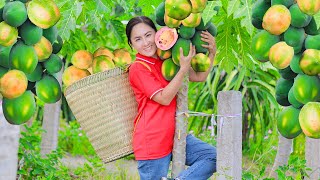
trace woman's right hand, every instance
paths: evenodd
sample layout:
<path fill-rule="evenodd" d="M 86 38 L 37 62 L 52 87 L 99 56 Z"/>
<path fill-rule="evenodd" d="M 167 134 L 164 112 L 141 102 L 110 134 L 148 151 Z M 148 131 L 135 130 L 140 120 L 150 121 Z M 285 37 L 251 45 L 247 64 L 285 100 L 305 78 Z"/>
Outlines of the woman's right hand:
<path fill-rule="evenodd" d="M 196 53 L 195 46 L 192 46 L 192 43 L 190 43 L 190 50 L 187 56 L 184 56 L 183 51 L 183 50 L 180 46 L 180 71 L 183 71 L 185 73 L 189 71 L 191 64 L 191 60 L 195 55 Z"/>

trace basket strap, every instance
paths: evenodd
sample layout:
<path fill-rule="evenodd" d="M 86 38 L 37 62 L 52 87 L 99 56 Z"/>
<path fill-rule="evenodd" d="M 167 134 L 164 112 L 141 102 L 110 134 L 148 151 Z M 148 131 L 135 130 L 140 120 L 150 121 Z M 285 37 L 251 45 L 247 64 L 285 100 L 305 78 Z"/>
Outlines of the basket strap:
<path fill-rule="evenodd" d="M 137 116 L 136 119 L 137 119 L 135 124 L 134 127 L 133 134 L 135 132 L 137 124 L 139 123 L 140 118 L 142 114 L 142 110 Z"/>
<path fill-rule="evenodd" d="M 142 114 L 143 110 L 146 105 L 146 101 L 145 104 L 144 102 L 141 109 L 141 113 L 140 111 L 139 113 L 136 117 L 135 121 L 136 123 L 135 122 L 133 133 L 135 132 L 137 124 L 138 124 Z M 145 62 L 139 61 L 135 61 L 143 65 L 151 72 L 151 69 L 149 65 L 148 66 Z"/>
<path fill-rule="evenodd" d="M 143 65 L 150 71 L 151 71 L 151 69 L 149 65 L 148 66 L 145 62 L 139 61 L 135 61 Z"/>

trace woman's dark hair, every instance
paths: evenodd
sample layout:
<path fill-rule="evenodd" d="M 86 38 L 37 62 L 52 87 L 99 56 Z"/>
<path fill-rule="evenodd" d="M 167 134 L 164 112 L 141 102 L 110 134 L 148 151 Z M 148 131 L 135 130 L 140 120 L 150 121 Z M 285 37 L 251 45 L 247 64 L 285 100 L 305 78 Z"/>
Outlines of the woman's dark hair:
<path fill-rule="evenodd" d="M 126 26 L 126 33 L 128 41 L 129 46 L 131 47 L 131 32 L 134 26 L 140 23 L 144 23 L 144 24 L 148 25 L 155 30 L 155 32 L 157 31 L 156 27 L 153 21 L 149 18 L 145 16 L 138 16 L 133 18 L 128 22 L 128 24 Z"/>

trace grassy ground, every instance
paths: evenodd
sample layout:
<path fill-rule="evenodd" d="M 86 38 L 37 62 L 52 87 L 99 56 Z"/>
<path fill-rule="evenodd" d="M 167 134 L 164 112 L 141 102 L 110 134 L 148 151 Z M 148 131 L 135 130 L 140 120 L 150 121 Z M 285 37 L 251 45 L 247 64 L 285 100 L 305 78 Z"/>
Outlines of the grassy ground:
<path fill-rule="evenodd" d="M 108 163 L 104 165 L 105 169 L 100 175 L 101 180 L 102 179 L 113 180 L 139 180 L 139 177 L 137 169 L 137 164 L 135 160 L 120 159 L 120 160 L 115 161 Z M 87 162 L 88 162 L 84 157 L 80 156 L 72 157 L 74 156 L 68 155 L 62 159 L 62 162 L 70 168 L 75 169 L 82 166 Z M 243 170 L 246 171 L 253 171 L 258 174 L 259 169 L 259 165 L 247 157 L 243 157 Z M 266 173 L 267 175 L 270 171 L 272 166 L 272 164 L 268 164 L 266 169 Z M 213 180 L 216 179 L 215 174 L 214 176 L 209 179 Z"/>
<path fill-rule="evenodd" d="M 104 164 L 99 160 L 90 161 L 89 164 L 93 162 L 93 167 L 91 167 L 85 164 L 89 162 L 80 154 L 92 156 L 95 154 L 92 148 L 88 148 L 90 144 L 86 137 L 82 135 L 82 131 L 80 131 L 78 125 L 70 123 L 70 127 L 64 129 L 66 131 L 61 131 L 59 145 L 65 148 L 66 151 L 71 153 L 63 158 L 62 162 L 70 168 L 75 170 L 81 177 L 85 176 L 89 179 L 94 179 L 131 180 L 139 179 L 137 168 L 137 164 L 133 156 L 127 157 L 110 163 Z M 257 137 L 258 141 L 251 137 L 243 151 L 242 164 L 242 169 L 243 179 L 264 179 L 269 177 L 275 158 L 277 152 L 278 140 L 278 134 L 276 130 L 270 131 L 263 137 Z M 301 156 L 302 161 L 304 157 L 300 155 L 304 154 L 304 136 L 298 136 L 301 138 L 296 138 L 293 145 L 294 149 L 294 154 Z M 283 170 L 285 175 L 297 174 L 295 168 L 304 168 L 304 162 L 299 160 L 292 161 L 293 164 L 296 164 L 295 167 L 287 167 Z M 216 145 L 215 137 L 211 137 L 211 131 L 205 131 L 196 137 L 206 142 L 215 146 Z M 214 175 L 211 179 L 216 179 Z M 83 171 L 86 173 L 81 173 Z"/>
<path fill-rule="evenodd" d="M 98 179 L 115 180 L 134 180 L 139 179 L 139 177 L 137 169 L 137 165 L 136 161 L 132 160 L 121 159 L 116 161 L 115 161 L 105 164 L 104 165 L 105 170 L 101 172 L 98 172 L 101 174 L 96 174 L 94 175 L 94 179 Z M 83 167 L 88 162 L 85 157 L 79 156 L 74 157 L 70 155 L 66 155 L 61 161 L 71 169 L 75 170 L 79 167 Z M 101 178 L 97 178 L 97 176 L 99 177 Z"/>

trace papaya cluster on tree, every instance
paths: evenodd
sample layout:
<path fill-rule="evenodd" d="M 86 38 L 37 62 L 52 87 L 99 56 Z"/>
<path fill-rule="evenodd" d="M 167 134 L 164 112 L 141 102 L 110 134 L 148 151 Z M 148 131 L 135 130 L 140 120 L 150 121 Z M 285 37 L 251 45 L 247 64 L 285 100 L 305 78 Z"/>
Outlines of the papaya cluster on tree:
<path fill-rule="evenodd" d="M 177 1 L 171 0 L 166 0 L 159 4 L 155 11 L 156 23 L 160 26 L 164 26 L 156 34 L 155 40 L 158 48 L 157 53 L 160 58 L 164 61 L 162 65 L 161 71 L 164 78 L 169 81 L 175 76 L 179 69 L 180 48 L 182 48 L 185 56 L 189 53 L 191 43 L 195 46 L 197 55 L 191 60 L 191 67 L 197 72 L 206 72 L 210 66 L 210 60 L 207 54 L 208 50 L 201 45 L 208 43 L 201 41 L 201 32 L 206 30 L 215 37 L 217 34 L 217 27 L 211 22 L 203 22 L 202 13 L 207 6 L 208 0 L 181 0 Z"/>
<path fill-rule="evenodd" d="M 60 11 L 56 4 L 51 0 L 21 0 L 19 1 L 7 1 L 3 8 L 0 9 L 0 91 L 3 98 L 2 104 L 4 116 L 9 123 L 14 124 L 21 124 L 26 122 L 33 117 L 36 111 L 36 99 L 46 103 L 56 103 L 61 97 L 61 87 L 54 75 L 61 70 L 63 63 L 57 54 L 61 49 L 63 43 L 55 25 L 60 20 Z"/>
<path fill-rule="evenodd" d="M 277 101 L 280 105 L 285 107 L 280 113 L 277 119 L 277 127 L 280 134 L 289 139 L 295 138 L 302 132 L 307 136 L 311 138 L 320 138 L 320 80 L 319 76 L 320 72 L 320 29 L 315 20 L 314 15 L 320 12 L 320 0 L 258 0 L 254 5 L 252 15 L 252 23 L 254 27 L 261 30 L 253 39 L 251 46 L 253 51 L 253 56 L 258 60 L 262 62 L 270 62 L 273 66 L 279 70 L 281 77 L 277 82 L 275 96 Z"/>

